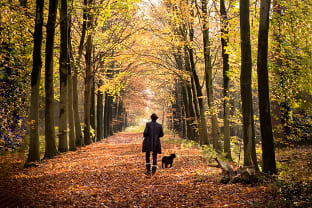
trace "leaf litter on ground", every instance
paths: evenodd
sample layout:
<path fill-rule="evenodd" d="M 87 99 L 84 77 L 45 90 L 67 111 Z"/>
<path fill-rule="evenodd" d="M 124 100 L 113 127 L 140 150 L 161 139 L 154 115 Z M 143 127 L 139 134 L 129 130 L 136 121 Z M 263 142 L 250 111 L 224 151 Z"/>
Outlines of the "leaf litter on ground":
<path fill-rule="evenodd" d="M 274 200 L 270 191 L 262 186 L 255 186 L 239 184 L 221 184 L 219 175 L 221 170 L 217 168 L 208 166 L 205 160 L 201 155 L 201 150 L 197 147 L 186 148 L 178 144 L 162 143 L 163 154 L 158 156 L 158 168 L 155 176 L 151 178 L 145 176 L 145 156 L 141 150 L 142 134 L 134 133 L 120 133 L 101 141 L 81 148 L 74 152 L 59 155 L 52 159 L 39 161 L 38 167 L 22 168 L 25 161 L 25 156 L 21 154 L 13 157 L 7 156 L 1 156 L 0 162 L 1 174 L 0 172 L 1 182 L 0 188 L 2 201 L 6 201 L 8 207 L 22 206 L 27 207 L 254 207 L 253 203 L 264 207 L 266 200 Z M 174 161 L 173 168 L 161 169 L 161 156 L 168 155 L 175 152 L 177 157 Z"/>

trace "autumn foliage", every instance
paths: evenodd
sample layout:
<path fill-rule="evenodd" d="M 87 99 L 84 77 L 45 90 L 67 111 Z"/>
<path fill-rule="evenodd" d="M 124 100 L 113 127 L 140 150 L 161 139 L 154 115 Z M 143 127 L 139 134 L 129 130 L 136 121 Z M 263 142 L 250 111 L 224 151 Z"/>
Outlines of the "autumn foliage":
<path fill-rule="evenodd" d="M 22 169 L 24 158 L 19 156 L 11 157 L 1 157 L 1 204 L 10 207 L 18 206 L 43 207 L 135 207 L 250 207 L 263 204 L 275 197 L 266 186 L 257 186 L 238 184 L 220 184 L 219 168 L 209 166 L 201 154 L 201 150 L 197 148 L 187 148 L 177 144 L 163 142 L 164 156 L 174 152 L 178 155 L 171 169 L 160 169 L 160 156 L 158 160 L 159 167 L 156 174 L 153 178 L 147 178 L 145 174 L 145 157 L 141 150 L 141 133 L 121 133 L 111 137 L 107 140 L 84 147 L 74 152 L 69 152 L 51 159 L 39 162 L 37 167 Z"/>

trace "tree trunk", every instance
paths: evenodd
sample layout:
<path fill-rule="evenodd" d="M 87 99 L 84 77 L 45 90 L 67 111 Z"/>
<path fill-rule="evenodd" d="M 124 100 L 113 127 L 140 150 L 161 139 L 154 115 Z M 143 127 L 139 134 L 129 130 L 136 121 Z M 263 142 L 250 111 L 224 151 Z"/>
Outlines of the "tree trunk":
<path fill-rule="evenodd" d="M 31 75 L 31 96 L 30 113 L 29 118 L 30 120 L 29 125 L 30 135 L 29 152 L 27 162 L 40 161 L 39 144 L 39 132 L 38 128 L 39 116 L 39 88 L 41 76 L 41 72 L 42 62 L 41 58 L 42 38 L 43 14 L 44 0 L 36 0 L 36 11 L 35 24 L 34 37 L 33 60 L 33 67 Z"/>
<path fill-rule="evenodd" d="M 25 8 L 27 7 L 27 0 L 19 0 L 21 6 Z"/>
<path fill-rule="evenodd" d="M 49 0 L 49 11 L 48 20 L 46 28 L 47 28 L 46 46 L 45 69 L 45 92 L 46 96 L 45 101 L 45 153 L 44 158 L 51 158 L 57 155 L 57 150 L 55 137 L 54 110 L 54 92 L 53 73 L 54 69 L 53 68 L 53 57 L 55 26 L 56 22 L 57 10 L 58 0 Z"/>
<path fill-rule="evenodd" d="M 108 100 L 108 96 L 106 92 L 104 98 L 105 96 L 104 104 L 105 102 L 104 107 L 104 125 L 103 123 L 104 129 L 104 138 L 107 138 L 109 134 L 109 128 L 108 113 L 108 104 L 109 106 Z"/>
<path fill-rule="evenodd" d="M 192 94 L 192 90 L 190 84 L 185 84 L 185 86 L 187 93 L 189 111 L 190 115 L 189 119 L 190 129 L 189 127 L 190 133 L 189 131 L 190 136 L 190 140 L 191 139 L 195 141 L 199 138 L 198 137 L 196 130 L 198 127 L 198 123 L 197 125 L 196 120 L 198 120 L 195 111 L 196 113 L 195 106 L 195 102 L 193 101 L 194 97 Z"/>
<path fill-rule="evenodd" d="M 209 27 L 207 20 L 208 20 L 207 4 L 207 0 L 202 0 L 203 23 L 203 32 L 204 54 L 205 66 L 206 88 L 208 100 L 208 106 L 210 111 L 212 127 L 212 137 L 213 145 L 214 149 L 218 152 L 222 152 L 222 149 L 220 141 L 220 134 L 218 125 L 217 116 L 215 110 L 213 106 L 213 96 L 212 75 L 212 66 L 211 61 L 210 50 Z"/>
<path fill-rule="evenodd" d="M 184 137 L 186 137 L 191 140 L 195 140 L 195 132 L 193 127 L 192 127 L 195 117 L 195 111 L 193 107 L 192 96 L 189 97 L 188 93 L 188 89 L 190 91 L 190 95 L 191 95 L 190 86 L 184 82 L 183 80 L 181 84 L 182 86 L 181 88 L 182 100 L 185 112 L 184 117 L 186 124 L 184 127 L 185 134 Z M 181 53 L 180 55 L 181 51 L 179 49 L 178 55 L 175 55 L 175 60 L 177 65 L 177 69 L 189 71 L 186 69 L 184 69 L 183 64 L 183 59 Z"/>
<path fill-rule="evenodd" d="M 71 42 L 71 14 L 69 14 L 68 34 L 68 48 L 69 46 L 68 53 L 68 113 L 69 133 L 69 149 L 70 151 L 74 151 L 76 150 L 75 131 L 74 112 L 73 111 L 73 86 L 72 73 L 73 59 L 70 57 L 73 57 L 72 53 Z M 72 6 L 71 4 L 71 9 L 69 10 L 72 10 Z"/>
<path fill-rule="evenodd" d="M 116 133 L 116 125 L 118 110 L 118 99 L 114 99 L 116 100 L 114 101 L 112 96 L 112 114 L 111 114 L 112 116 L 110 122 L 111 123 L 112 135 L 115 133 Z"/>
<path fill-rule="evenodd" d="M 121 132 L 123 127 L 123 114 L 124 113 L 123 109 L 124 111 L 123 102 L 121 99 L 121 97 L 119 103 L 119 107 L 118 122 L 118 131 Z"/>
<path fill-rule="evenodd" d="M 199 118 L 198 116 L 199 122 L 199 140 L 201 144 L 209 144 L 207 130 L 207 126 L 206 122 L 205 115 L 203 100 L 203 96 L 201 88 L 197 74 L 195 66 L 194 58 L 193 54 L 193 50 L 192 48 L 188 48 L 189 56 L 191 67 L 191 71 L 193 79 L 193 93 L 196 92 L 196 99 L 198 100 L 199 112 Z M 190 32 L 190 40 L 193 41 L 193 32 Z"/>
<path fill-rule="evenodd" d="M 114 110 L 113 106 L 114 106 L 113 102 L 113 98 L 112 96 L 108 96 L 108 110 L 107 108 L 108 112 L 108 136 L 112 136 L 113 134 L 113 114 Z"/>
<path fill-rule="evenodd" d="M 223 97 L 224 101 L 223 105 L 224 113 L 224 130 L 223 128 L 224 134 L 224 152 L 226 156 L 227 159 L 232 160 L 231 152 L 230 135 L 230 127 L 229 116 L 230 112 L 229 105 L 230 105 L 229 100 L 229 74 L 228 76 L 229 70 L 229 55 L 226 51 L 227 46 L 229 40 L 227 36 L 228 34 L 228 22 L 226 9 L 224 0 L 220 0 L 221 25 L 221 40 L 222 48 L 223 70 Z"/>
<path fill-rule="evenodd" d="M 209 144 L 207 130 L 207 126 L 206 122 L 205 115 L 203 100 L 203 96 L 202 91 L 197 74 L 196 69 L 194 57 L 194 52 L 192 47 L 188 47 L 187 49 L 190 66 L 191 73 L 193 80 L 193 94 L 195 91 L 196 97 L 195 101 L 198 101 L 199 112 L 198 116 L 199 122 L 199 140 L 201 144 Z M 192 23 L 190 27 L 189 25 L 189 39 L 191 43 L 194 41 L 194 31 Z M 194 16 L 194 11 L 192 10 L 190 15 Z"/>
<path fill-rule="evenodd" d="M 87 0 L 84 0 L 83 15 L 83 20 L 81 36 L 79 46 L 77 64 L 77 67 L 74 66 L 73 83 L 73 101 L 74 115 L 75 125 L 76 141 L 76 145 L 80 147 L 84 145 L 84 140 L 82 136 L 80 121 L 79 114 L 79 108 L 78 101 L 79 103 L 78 96 L 78 86 L 77 88 L 78 82 L 78 69 L 76 68 L 82 66 L 80 66 L 80 62 L 82 55 L 83 51 L 83 47 L 86 33 L 87 9 Z"/>
<path fill-rule="evenodd" d="M 68 121 L 67 115 L 68 89 L 68 33 L 68 25 L 67 4 L 67 0 L 61 0 L 60 15 L 61 38 L 60 43 L 60 69 L 59 67 L 60 75 L 60 111 L 59 118 L 60 122 L 59 131 L 59 150 L 60 152 L 64 152 L 68 151 L 67 125 Z"/>
<path fill-rule="evenodd" d="M 92 78 L 91 59 L 92 46 L 92 42 L 91 35 L 90 33 L 87 38 L 86 47 L 86 53 L 85 57 L 86 63 L 86 73 L 85 82 L 84 101 L 84 121 L 85 119 L 84 126 L 84 141 L 86 145 L 87 145 L 91 144 L 90 125 L 90 118 L 91 102 L 91 98 Z"/>
<path fill-rule="evenodd" d="M 200 112 L 199 113 L 199 140 L 201 145 L 209 144 L 208 136 L 207 131 L 207 126 L 205 116 L 204 106 L 203 101 L 203 96 L 199 81 L 199 80 L 196 72 L 194 68 L 192 71 L 194 79 L 194 83 L 196 88 L 194 90 L 197 94 L 198 103 Z"/>
<path fill-rule="evenodd" d="M 92 35 L 91 31 L 92 23 L 92 11 L 91 13 L 92 0 L 84 0 L 85 9 L 86 27 L 87 39 L 86 44 L 85 61 L 86 67 L 85 72 L 86 72 L 85 77 L 85 81 L 84 102 L 84 121 L 85 119 L 84 126 L 84 141 L 86 145 L 88 145 L 92 142 L 90 129 L 91 119 L 90 121 L 91 100 L 92 80 L 93 82 L 92 71 Z"/>
<path fill-rule="evenodd" d="M 103 92 L 99 90 L 98 90 L 97 97 L 97 129 L 96 133 L 97 137 L 97 141 L 99 141 L 103 139 Z M 98 89 L 101 87 L 103 83 L 103 82 L 101 79 L 99 82 Z"/>
<path fill-rule="evenodd" d="M 196 133 L 196 129 L 200 129 L 200 124 L 199 126 L 200 120 L 200 112 L 197 95 L 196 87 L 194 81 L 193 75 L 190 63 L 190 60 L 187 48 L 185 50 L 185 66 L 186 70 L 190 73 L 191 80 L 189 81 L 191 82 L 186 85 L 187 89 L 188 99 L 189 97 L 189 102 L 190 112 L 193 117 L 192 118 L 192 123 L 194 131 L 194 140 L 200 142 L 199 137 L 200 132 L 198 130 Z M 193 108 L 193 112 L 192 111 Z"/>
<path fill-rule="evenodd" d="M 93 130 L 95 130 L 95 120 L 96 122 L 95 113 L 95 84 L 94 75 L 92 79 L 91 95 L 91 99 L 90 114 L 90 124 Z"/>
<path fill-rule="evenodd" d="M 71 151 L 75 151 L 76 149 L 76 144 L 75 127 L 74 117 L 73 104 L 73 82 L 71 72 L 71 70 L 69 66 L 68 83 L 68 108 L 69 134 L 69 148 Z"/>
<path fill-rule="evenodd" d="M 263 173 L 264 172 L 271 174 L 276 174 L 275 152 L 274 147 L 274 142 L 273 138 L 271 118 L 270 107 L 269 89 L 268 68 L 268 44 L 269 22 L 270 0 L 261 0 L 260 7 L 260 19 L 258 39 L 258 58 L 257 62 L 258 82 L 259 106 L 260 114 L 260 123 L 262 147 Z"/>
<path fill-rule="evenodd" d="M 187 129 L 188 131 L 189 126 L 187 126 L 186 117 L 187 119 L 186 113 L 186 109 L 184 105 L 181 107 L 183 107 L 182 110 L 182 133 L 181 138 L 187 138 Z"/>
<path fill-rule="evenodd" d="M 250 42 L 250 36 L 249 13 L 249 0 L 240 0 L 240 22 L 241 44 L 241 75 L 240 79 L 241 95 L 242 102 L 243 124 L 243 130 L 244 152 L 244 165 L 247 166 L 253 165 L 258 170 L 257 160 L 253 156 L 252 152 L 255 152 L 255 147 L 253 144 L 253 130 L 254 122 L 253 124 L 252 90 L 251 86 L 252 72 L 251 45 Z"/>
<path fill-rule="evenodd" d="M 273 0 L 273 14 L 274 14 L 272 18 L 273 22 L 278 22 L 273 25 L 272 31 L 273 29 L 273 35 L 274 41 L 273 52 L 272 56 L 273 56 L 275 68 L 274 72 L 274 76 L 279 77 L 279 85 L 284 86 L 284 82 L 283 75 L 280 71 L 283 62 L 281 56 L 281 45 L 282 39 L 281 34 L 281 30 L 283 19 L 283 9 L 280 4 L 280 0 Z M 282 103 L 281 99 L 272 101 L 271 105 L 273 117 L 272 115 L 272 128 L 275 129 L 274 134 L 274 138 L 285 138 L 286 134 L 285 133 L 289 132 L 288 119 L 289 114 L 288 107 L 289 107 L 285 99 Z M 284 96 L 283 92 L 279 92 L 276 96 L 280 97 Z M 278 128 L 278 126 L 282 126 L 284 128 Z"/>
<path fill-rule="evenodd" d="M 183 137 L 183 128 L 182 124 L 183 120 L 182 112 L 183 104 L 181 96 L 181 82 L 177 81 L 175 83 L 175 88 L 174 92 L 175 98 L 175 103 L 172 104 L 173 113 L 174 119 L 174 129 L 182 139 Z"/>
<path fill-rule="evenodd" d="M 78 80 L 77 69 L 75 69 L 72 80 L 73 82 L 73 108 L 74 114 L 75 130 L 76 136 L 75 140 L 76 142 L 76 146 L 80 147 L 84 145 L 84 141 L 82 136 L 80 120 L 79 116 L 78 93 L 77 84 L 78 86 Z"/>

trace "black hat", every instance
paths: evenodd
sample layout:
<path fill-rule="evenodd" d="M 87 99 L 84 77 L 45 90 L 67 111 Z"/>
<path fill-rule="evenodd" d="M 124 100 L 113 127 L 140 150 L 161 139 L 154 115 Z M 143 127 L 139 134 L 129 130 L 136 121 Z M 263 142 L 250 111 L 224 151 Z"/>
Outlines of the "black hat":
<path fill-rule="evenodd" d="M 151 119 L 156 121 L 158 118 L 158 117 L 154 112 L 151 116 Z"/>

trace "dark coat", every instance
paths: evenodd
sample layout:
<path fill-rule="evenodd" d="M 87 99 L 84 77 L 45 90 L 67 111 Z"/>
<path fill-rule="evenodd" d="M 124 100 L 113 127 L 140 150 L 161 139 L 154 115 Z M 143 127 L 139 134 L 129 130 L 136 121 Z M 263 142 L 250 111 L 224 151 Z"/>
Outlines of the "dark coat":
<path fill-rule="evenodd" d="M 150 122 L 146 123 L 146 126 L 143 134 L 144 138 L 142 148 L 142 152 L 156 152 L 159 154 L 161 154 L 161 148 L 160 137 L 163 137 L 164 135 L 162 125 L 159 124 L 155 121 Z"/>

